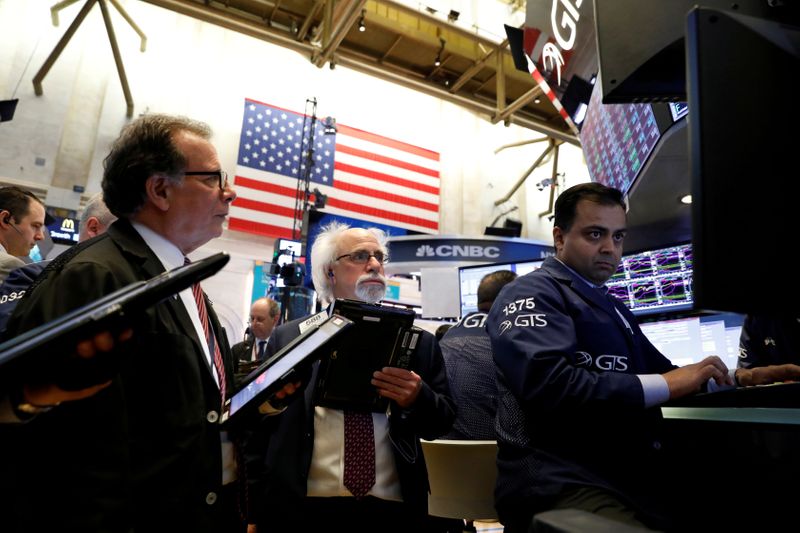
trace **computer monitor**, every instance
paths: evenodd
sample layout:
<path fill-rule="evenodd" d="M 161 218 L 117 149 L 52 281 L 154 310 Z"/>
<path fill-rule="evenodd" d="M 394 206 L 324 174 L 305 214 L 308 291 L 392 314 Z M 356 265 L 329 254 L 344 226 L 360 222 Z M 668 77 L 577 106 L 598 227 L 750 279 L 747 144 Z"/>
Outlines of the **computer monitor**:
<path fill-rule="evenodd" d="M 300 241 L 293 240 L 282 238 L 276 239 L 273 255 L 273 262 L 282 267 L 297 261 L 302 261 L 301 250 L 302 246 Z M 283 277 L 279 277 L 276 281 L 276 287 L 284 287 L 285 283 Z"/>
<path fill-rule="evenodd" d="M 698 8 L 688 18 L 687 55 L 688 59 L 690 164 L 692 188 L 692 237 L 694 258 L 694 294 L 696 306 L 703 309 L 741 312 L 796 313 L 800 302 L 800 289 L 789 266 L 796 237 L 794 218 L 800 196 L 797 175 L 797 125 L 800 120 L 800 109 L 797 104 L 797 74 L 800 70 L 800 27 L 721 11 Z"/>
<path fill-rule="evenodd" d="M 596 83 L 589 103 L 580 138 L 585 160 L 592 180 L 618 189 L 624 193 L 628 191 L 651 155 L 662 134 L 662 129 L 650 104 L 632 104 L 610 105 L 602 103 L 600 85 Z"/>
<path fill-rule="evenodd" d="M 599 69 L 602 79 L 603 103 L 613 103 L 662 101 L 687 101 L 685 39 L 686 19 L 689 12 L 698 2 L 694 0 L 594 0 L 594 17 Z M 796 2 L 761 0 L 703 0 L 702 5 L 709 8 L 729 9 L 736 13 L 776 20 L 797 20 L 798 7 Z M 746 56 L 729 55 L 740 66 L 749 64 Z"/>
<path fill-rule="evenodd" d="M 536 261 L 518 262 L 510 262 L 464 266 L 459 268 L 459 286 L 462 317 L 470 313 L 478 311 L 477 292 L 481 279 L 486 275 L 499 270 L 510 270 L 521 276 L 539 268 L 543 262 L 541 259 Z"/>
<path fill-rule="evenodd" d="M 677 246 L 645 251 L 624 255 L 616 272 L 606 284 L 611 294 L 621 301 L 636 315 L 693 310 L 693 292 L 692 274 L 693 259 L 691 244 L 682 244 Z"/>
<path fill-rule="evenodd" d="M 736 368 L 739 354 L 739 340 L 744 320 L 744 315 L 732 313 L 722 313 L 706 315 L 675 317 L 661 317 L 657 320 L 640 323 L 641 330 L 654 346 L 675 364 L 681 366 L 698 362 L 710 355 L 718 355 L 729 368 Z"/>

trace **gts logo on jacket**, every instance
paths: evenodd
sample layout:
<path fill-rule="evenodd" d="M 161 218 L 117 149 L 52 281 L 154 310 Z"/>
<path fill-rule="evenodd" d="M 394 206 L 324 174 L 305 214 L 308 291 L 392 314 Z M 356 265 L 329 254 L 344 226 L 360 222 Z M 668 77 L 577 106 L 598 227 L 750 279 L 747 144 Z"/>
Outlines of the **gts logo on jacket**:
<path fill-rule="evenodd" d="M 588 352 L 580 351 L 575 353 L 575 366 L 590 368 L 593 366 L 599 370 L 624 372 L 628 370 L 628 360 L 627 356 L 623 356 L 607 354 L 600 355 L 594 358 Z"/>

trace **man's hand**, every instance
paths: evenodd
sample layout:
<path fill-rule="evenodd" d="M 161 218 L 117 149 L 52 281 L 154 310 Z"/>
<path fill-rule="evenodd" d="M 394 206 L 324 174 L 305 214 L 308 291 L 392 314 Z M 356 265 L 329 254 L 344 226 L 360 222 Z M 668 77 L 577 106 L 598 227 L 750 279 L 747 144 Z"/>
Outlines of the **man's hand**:
<path fill-rule="evenodd" d="M 767 384 L 785 381 L 795 381 L 800 380 L 800 366 L 795 364 L 784 364 L 780 365 L 772 365 L 764 367 L 746 368 L 738 368 L 735 373 L 736 379 L 740 386 L 750 386 Z"/>
<path fill-rule="evenodd" d="M 727 367 L 718 356 L 710 356 L 697 363 L 684 366 L 666 373 L 662 375 L 666 380 L 669 387 L 670 395 L 670 399 L 679 398 L 697 392 L 708 380 L 712 378 L 720 385 L 732 385 L 732 381 L 729 375 Z"/>
<path fill-rule="evenodd" d="M 79 400 L 90 397 L 111 384 L 110 380 L 103 383 L 93 385 L 83 389 L 71 391 L 64 390 L 52 383 L 28 383 L 23 386 L 23 397 L 24 401 L 38 407 L 53 406 L 62 402 Z M 79 342 L 76 347 L 75 354 L 82 359 L 90 359 L 100 352 L 109 352 L 115 347 L 115 340 L 111 333 L 106 331 L 98 334 L 92 338 Z M 116 343 L 128 341 L 133 335 L 132 329 L 128 329 L 118 336 Z"/>
<path fill-rule="evenodd" d="M 415 401 L 422 386 L 422 378 L 414 372 L 395 367 L 385 367 L 380 371 L 374 372 L 371 382 L 378 390 L 379 395 L 394 400 L 401 408 L 409 408 Z"/>
<path fill-rule="evenodd" d="M 287 399 L 301 389 L 302 382 L 298 381 L 285 384 L 282 389 L 273 394 L 269 399 L 258 406 L 258 413 L 269 416 L 278 414 L 284 411 L 289 402 Z"/>

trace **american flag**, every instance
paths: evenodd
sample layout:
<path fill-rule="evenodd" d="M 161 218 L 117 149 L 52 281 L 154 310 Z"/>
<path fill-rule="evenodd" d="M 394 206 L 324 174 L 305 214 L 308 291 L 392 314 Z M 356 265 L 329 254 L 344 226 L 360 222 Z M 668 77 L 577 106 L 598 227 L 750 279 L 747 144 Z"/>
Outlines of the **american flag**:
<path fill-rule="evenodd" d="M 322 120 L 316 120 L 310 190 L 316 188 L 328 198 L 323 212 L 427 233 L 437 233 L 439 214 L 439 154 L 435 152 L 338 123 L 336 134 L 325 134 Z M 229 229 L 243 231 L 278 238 L 292 238 L 293 222 L 297 214 L 299 232 L 301 216 L 295 212 L 298 179 L 304 176 L 308 135 L 304 135 L 304 115 L 246 98 L 236 173 L 234 183 L 238 196 L 230 210 Z M 305 129 L 310 128 L 311 120 L 305 116 Z"/>

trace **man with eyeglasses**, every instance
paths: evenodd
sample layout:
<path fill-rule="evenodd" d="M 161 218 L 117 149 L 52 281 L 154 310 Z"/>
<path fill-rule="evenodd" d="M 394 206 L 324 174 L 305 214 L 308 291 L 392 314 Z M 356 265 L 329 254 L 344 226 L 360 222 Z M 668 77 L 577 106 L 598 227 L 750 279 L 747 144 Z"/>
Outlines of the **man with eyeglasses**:
<path fill-rule="evenodd" d="M 237 369 L 237 380 L 241 380 L 264 359 L 267 341 L 278 321 L 280 313 L 280 306 L 276 301 L 270 298 L 265 297 L 255 300 L 251 306 L 248 326 L 244 341 L 233 345 L 231 349 Z"/>
<path fill-rule="evenodd" d="M 233 444 L 217 423 L 224 393 L 233 389 L 233 368 L 227 340 L 210 301 L 202 292 L 188 289 L 136 316 L 127 317 L 133 328 L 133 338 L 91 362 L 105 369 L 100 380 L 110 384 L 91 398 L 63 404 L 20 427 L 19 470 L 17 510 L 22 531 L 153 531 L 234 532 L 243 530 L 236 499 L 237 471 Z M 76 246 L 55 259 L 43 273 L 46 277 L 18 306 L 9 324 L 9 331 L 20 333 L 130 284 L 185 264 L 186 256 L 220 234 L 236 192 L 227 184 L 207 125 L 181 117 L 154 114 L 142 116 L 124 128 L 104 161 L 103 195 L 108 208 L 118 219 L 105 234 Z"/>
<path fill-rule="evenodd" d="M 362 418 L 360 430 L 372 431 L 365 447 L 353 450 L 354 462 L 345 440 L 355 417 L 349 412 L 314 405 L 315 366 L 302 395 L 297 393 L 281 415 L 263 418 L 246 445 L 249 492 L 251 502 L 248 531 L 320 531 L 340 527 L 357 532 L 398 532 L 421 531 L 427 514 L 428 479 L 419 439 L 435 439 L 449 431 L 455 415 L 455 407 L 450 397 L 442 354 L 432 334 L 425 333 L 410 370 L 388 367 L 374 373 L 372 383 L 380 395 L 391 400 L 388 413 L 371 413 Z M 387 260 L 386 235 L 379 229 L 351 228 L 336 222 L 322 229 L 311 249 L 312 279 L 320 300 L 327 305 L 338 297 L 376 303 L 385 295 L 384 264 Z M 290 322 L 275 329 L 267 344 L 267 358 L 288 344 L 315 320 L 317 316 Z M 354 483 L 348 465 L 369 476 L 367 483 Z"/>

